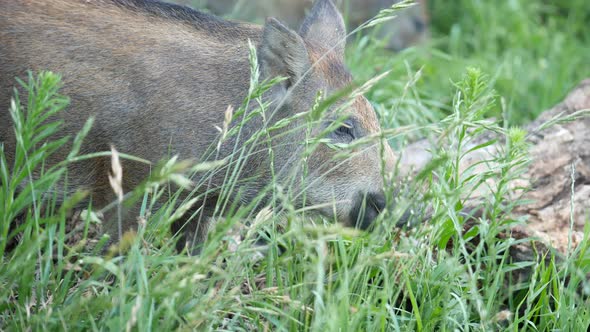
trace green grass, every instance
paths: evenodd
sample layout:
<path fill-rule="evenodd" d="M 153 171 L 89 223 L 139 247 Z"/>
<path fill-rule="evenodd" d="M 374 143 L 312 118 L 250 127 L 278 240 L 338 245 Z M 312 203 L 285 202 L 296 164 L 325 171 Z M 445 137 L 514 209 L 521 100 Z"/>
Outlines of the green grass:
<path fill-rule="evenodd" d="M 512 124 L 522 124 L 533 119 L 543 111 L 561 101 L 569 91 L 583 79 L 590 76 L 588 57 L 590 53 L 590 29 L 586 28 L 590 16 L 590 8 L 585 0 L 541 1 L 515 0 L 511 1 L 458 0 L 454 1 L 430 0 L 429 4 L 432 38 L 429 44 L 406 50 L 396 55 L 378 51 L 378 45 L 367 44 L 364 40 L 349 49 L 349 62 L 356 77 L 362 80 L 371 77 L 382 69 L 393 69 L 394 79 L 377 87 L 373 93 L 372 99 L 387 110 L 396 104 L 406 82 L 420 69 L 421 76 L 414 86 L 416 91 L 407 102 L 407 114 L 397 114 L 395 122 L 430 123 L 433 118 L 438 119 L 450 112 L 450 104 L 454 89 L 451 83 L 460 79 L 466 67 L 476 67 L 490 75 L 490 85 L 506 100 L 508 121 Z M 498 106 L 489 112 L 490 116 L 500 117 L 502 112 Z"/>
<path fill-rule="evenodd" d="M 361 83 L 390 68 L 394 72 L 376 84 L 368 95 L 380 113 L 384 127 L 415 126 L 401 131 L 391 141 L 397 145 L 426 131 L 440 138 L 431 163 L 409 183 L 405 183 L 396 208 L 379 218 L 373 231 L 359 232 L 287 209 L 282 214 L 262 213 L 250 219 L 239 218 L 249 212 L 240 209 L 215 225 L 199 257 L 176 253 L 169 226 L 176 210 L 169 204 L 156 211 L 118 246 L 125 254 L 101 255 L 85 246 L 90 243 L 100 249 L 103 239 L 92 235 L 92 218 L 80 218 L 81 239 L 68 239 L 67 230 L 72 208 L 86 196 L 83 191 L 64 198 L 60 180 L 68 176 L 64 165 L 83 157 L 77 154 L 92 120 L 78 136 L 43 144 L 61 124 L 46 125 L 42 120 L 63 110 L 68 99 L 58 94 L 59 76 L 44 72 L 24 83 L 29 94 L 10 106 L 19 140 L 14 164 L 7 165 L 4 145 L 0 150 L 0 330 L 228 330 L 235 331 L 272 330 L 355 331 L 546 330 L 586 331 L 590 324 L 590 250 L 590 226 L 578 248 L 564 256 L 545 256 L 517 262 L 509 260 L 509 248 L 522 241 L 497 236 L 524 221 L 510 219 L 509 212 L 520 202 L 506 201 L 511 182 L 520 177 L 529 158 L 523 131 L 508 124 L 525 121 L 556 102 L 585 74 L 579 69 L 586 54 L 583 1 L 571 2 L 579 7 L 563 17 L 543 18 L 558 7 L 519 1 L 503 2 L 461 1 L 443 6 L 434 0 L 433 22 L 435 38 L 433 45 L 408 50 L 397 55 L 383 54 L 365 38 L 349 48 L 348 60 Z M 505 149 L 491 160 L 497 165 L 488 173 L 459 172 L 458 165 L 470 141 L 492 130 L 506 139 Z M 144 201 L 144 211 L 153 209 L 154 198 L 167 189 L 166 181 L 184 182 L 181 174 L 191 170 L 191 166 L 173 161 L 165 163 L 136 192 L 135 198 Z M 475 228 L 465 232 L 462 211 L 466 196 L 489 179 L 495 179 Z M 391 227 L 407 207 L 418 209 L 422 204 L 432 207 L 432 219 L 404 230 Z M 49 168 L 42 162 L 68 139 L 75 143 L 65 163 Z M 496 124 L 483 126 L 483 119 L 490 114 L 503 115 Z M 538 68 L 541 57 L 547 60 L 544 73 L 554 77 L 543 80 Z M 11 249 L 6 246 L 16 235 L 21 241 Z M 254 244 L 260 236 L 267 240 L 264 249 Z M 515 271 L 526 272 L 524 280 L 515 280 Z M 455 12 L 463 8 L 462 15 L 445 14 L 442 10 Z M 500 97 L 506 99 L 507 109 L 501 110 Z M 545 49 L 562 39 L 562 47 Z M 513 13 L 511 7 L 520 5 L 522 12 Z M 412 195 L 419 187 L 425 194 Z M 243 240 L 236 243 L 234 235 L 241 235 Z M 39 178 L 32 177 L 34 171 L 42 172 Z M 467 69 L 476 64 L 481 70 Z M 391 184 L 390 197 L 397 184 Z"/>

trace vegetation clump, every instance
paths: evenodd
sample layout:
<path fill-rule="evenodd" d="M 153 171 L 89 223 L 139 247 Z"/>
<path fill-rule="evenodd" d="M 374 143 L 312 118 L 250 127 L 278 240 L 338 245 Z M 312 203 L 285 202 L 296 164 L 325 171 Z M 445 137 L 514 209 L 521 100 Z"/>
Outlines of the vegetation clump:
<path fill-rule="evenodd" d="M 508 236 L 513 226 L 526 222 L 510 218 L 510 211 L 521 202 L 512 198 L 514 186 L 529 161 L 525 131 L 510 124 L 531 118 L 560 98 L 575 83 L 579 73 L 573 69 L 585 53 L 570 39 L 587 40 L 586 30 L 558 24 L 559 19 L 548 15 L 555 8 L 524 1 L 498 3 L 459 1 L 469 14 L 452 24 L 433 12 L 434 37 L 450 28 L 450 36 L 434 41 L 444 46 L 430 46 L 430 61 L 415 71 L 417 59 L 424 59 L 424 49 L 411 49 L 386 59 L 362 38 L 350 50 L 354 70 L 369 80 L 378 69 L 393 68 L 395 72 L 374 83 L 369 96 L 381 112 L 386 138 L 399 147 L 420 132 L 431 132 L 437 139 L 432 161 L 410 180 L 401 184 L 389 177 L 388 200 L 397 204 L 378 218 L 373 230 L 364 232 L 338 225 L 290 207 L 280 188 L 273 188 L 281 213 L 271 206 L 246 219 L 248 206 L 217 221 L 198 256 L 177 252 L 170 224 L 192 203 L 171 200 L 158 208 L 153 202 L 174 183 L 190 188 L 187 173 L 206 170 L 216 165 L 184 163 L 172 158 L 161 163 L 140 187 L 123 198 L 142 201 L 142 209 L 137 231 L 124 234 L 118 246 L 106 251 L 107 239 L 100 236 L 101 215 L 90 206 L 78 210 L 87 193 L 65 191 L 61 184 L 67 181 L 67 166 L 84 158 L 109 155 L 113 158 L 133 158 L 112 150 L 88 155 L 81 154 L 85 136 L 94 123 L 90 118 L 77 136 L 54 139 L 61 125 L 57 115 L 68 105 L 68 98 L 59 94 L 60 80 L 57 74 L 42 72 L 21 83 L 29 95 L 15 95 L 9 106 L 18 143 L 14 152 L 0 147 L 0 330 L 161 330 L 184 329 L 209 330 L 420 331 L 443 330 L 587 330 L 590 324 L 590 250 L 590 227 L 586 227 L 583 241 L 564 255 L 539 248 L 538 255 L 515 261 L 510 253 L 516 246 L 534 239 Z M 490 166 L 486 172 L 478 172 L 475 166 L 462 170 L 461 163 L 466 154 L 499 141 L 504 148 L 484 162 Z M 548 51 L 543 71 L 550 79 L 543 81 L 527 70 L 538 63 L 535 52 L 546 45 Z M 394 226 L 407 210 L 420 216 L 428 209 L 429 219 L 399 228 Z M 481 189 L 486 193 L 476 216 L 466 214 L 468 198 Z M 71 149 L 66 160 L 50 168 L 43 163 L 59 148 Z M 394 77 L 404 59 L 409 80 Z M 575 23 L 581 17 L 565 8 L 566 16 Z M 14 154 L 14 164 L 7 165 L 6 153 Z M 539 20 L 545 20 L 540 31 L 531 28 Z M 497 20 L 497 25 L 482 25 L 480 21 Z M 478 65 L 489 75 L 466 65 Z M 265 86 L 252 86 L 257 95 Z M 494 121 L 485 119 L 491 114 L 499 117 Z M 491 131 L 499 139 L 486 139 Z M 556 38 L 547 35 L 557 28 Z M 442 8 L 433 0 L 433 9 Z M 454 3 L 445 9 L 457 9 Z"/>

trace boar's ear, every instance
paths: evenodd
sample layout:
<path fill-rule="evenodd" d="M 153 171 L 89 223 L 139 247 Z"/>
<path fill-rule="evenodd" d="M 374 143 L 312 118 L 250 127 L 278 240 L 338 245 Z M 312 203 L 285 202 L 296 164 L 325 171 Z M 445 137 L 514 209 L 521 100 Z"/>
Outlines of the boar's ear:
<path fill-rule="evenodd" d="M 261 72 L 264 78 L 273 78 L 279 76 L 285 77 L 288 79 L 282 83 L 286 89 L 297 82 L 309 68 L 309 58 L 305 44 L 301 37 L 295 32 L 286 27 L 277 20 L 273 18 L 269 18 L 265 24 L 261 43 L 258 50 Z"/>
<path fill-rule="evenodd" d="M 306 17 L 300 28 L 299 33 L 308 45 L 313 48 L 313 51 L 323 55 L 332 50 L 333 54 L 342 59 L 344 58 L 344 53 L 346 34 L 343 18 L 338 9 L 331 0 L 316 0 L 312 8 Z"/>

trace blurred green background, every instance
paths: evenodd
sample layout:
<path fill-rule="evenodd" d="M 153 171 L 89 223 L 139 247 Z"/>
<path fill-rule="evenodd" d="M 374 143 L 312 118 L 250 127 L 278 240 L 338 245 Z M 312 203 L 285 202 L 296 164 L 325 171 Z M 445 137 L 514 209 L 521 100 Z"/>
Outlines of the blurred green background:
<path fill-rule="evenodd" d="M 459 80 L 467 67 L 478 67 L 490 77 L 491 83 L 497 94 L 505 100 L 505 113 L 510 124 L 523 124 L 562 100 L 568 92 L 582 80 L 590 76 L 590 2 L 586 0 L 458 0 L 454 1 L 430 0 L 428 4 L 432 38 L 426 45 L 406 50 L 392 56 L 375 51 L 365 52 L 358 47 L 352 46 L 348 55 L 354 72 L 359 79 L 372 77 L 380 69 L 394 69 L 394 79 L 389 82 L 383 82 L 381 88 L 373 91 L 372 100 L 378 103 L 386 111 L 397 103 L 408 106 L 397 111 L 397 119 L 390 119 L 390 125 L 427 122 L 448 113 L 454 89 L 452 82 Z M 414 73 L 421 69 L 421 77 L 416 83 L 411 97 L 401 101 L 396 99 L 403 93 L 404 85 Z M 501 102 L 488 115 L 496 117 L 502 116 Z M 412 114 L 402 114 L 406 111 Z"/>

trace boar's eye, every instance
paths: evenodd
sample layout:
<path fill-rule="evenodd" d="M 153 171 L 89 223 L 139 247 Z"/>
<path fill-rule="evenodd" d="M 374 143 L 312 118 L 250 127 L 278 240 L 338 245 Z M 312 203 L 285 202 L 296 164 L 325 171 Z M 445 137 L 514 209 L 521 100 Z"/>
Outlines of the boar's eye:
<path fill-rule="evenodd" d="M 336 130 L 335 132 L 339 138 L 347 141 L 351 141 L 355 139 L 355 132 L 353 124 L 353 121 L 346 121 L 340 125 Z"/>

